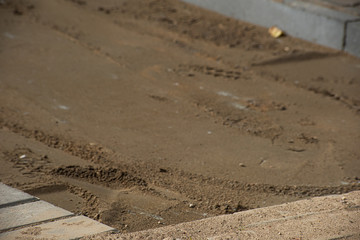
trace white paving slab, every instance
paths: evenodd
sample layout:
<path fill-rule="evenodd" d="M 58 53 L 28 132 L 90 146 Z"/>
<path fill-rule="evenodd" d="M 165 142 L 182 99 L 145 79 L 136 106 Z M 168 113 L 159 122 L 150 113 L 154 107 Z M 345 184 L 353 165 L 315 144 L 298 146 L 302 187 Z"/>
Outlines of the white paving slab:
<path fill-rule="evenodd" d="M 18 204 L 29 202 L 37 200 L 37 198 L 26 193 L 10 187 L 2 183 L 0 183 L 0 208 L 17 205 Z"/>
<path fill-rule="evenodd" d="M 23 226 L 29 224 L 36 223 L 44 221 L 73 215 L 74 214 L 70 212 L 43 201 L 36 201 L 38 202 L 33 202 L 19 205 L 10 207 L 2 208 L 0 210 L 0 232 L 13 228 Z"/>
<path fill-rule="evenodd" d="M 76 239 L 81 237 L 114 230 L 114 229 L 91 219 L 83 216 L 76 216 L 69 218 L 42 224 L 36 226 L 24 228 L 6 233 L 0 234 L 0 239 L 12 240 L 19 239 L 30 239 L 34 240 L 39 239 L 49 239 L 54 240 L 61 239 Z"/>

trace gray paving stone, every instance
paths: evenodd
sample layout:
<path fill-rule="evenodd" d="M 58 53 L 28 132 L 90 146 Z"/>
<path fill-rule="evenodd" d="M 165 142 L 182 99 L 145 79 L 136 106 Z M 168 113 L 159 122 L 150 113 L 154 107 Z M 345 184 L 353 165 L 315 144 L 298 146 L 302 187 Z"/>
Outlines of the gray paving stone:
<path fill-rule="evenodd" d="M 59 239 L 74 239 L 86 236 L 95 234 L 115 230 L 110 227 L 83 216 L 76 216 L 69 218 L 60 220 L 39 225 L 33 227 L 29 227 L 1 234 L 0 235 L 0 239 L 5 239 L 9 240 L 16 239 L 50 239 L 54 240 Z"/>
<path fill-rule="evenodd" d="M 11 206 L 19 204 L 33 201 L 37 200 L 37 198 L 28 194 L 18 190 L 10 187 L 2 183 L 0 183 L 0 208 Z"/>
<path fill-rule="evenodd" d="M 15 227 L 23 226 L 29 224 L 57 218 L 74 215 L 70 212 L 43 201 L 36 201 L 38 202 L 33 202 L 19 205 L 10 207 L 2 208 L 0 210 L 0 232 L 2 232 Z"/>

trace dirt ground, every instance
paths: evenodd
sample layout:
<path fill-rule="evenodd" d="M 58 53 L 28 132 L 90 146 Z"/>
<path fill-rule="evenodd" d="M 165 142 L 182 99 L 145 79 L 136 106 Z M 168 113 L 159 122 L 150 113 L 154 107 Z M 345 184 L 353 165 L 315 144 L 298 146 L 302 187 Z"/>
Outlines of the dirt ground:
<path fill-rule="evenodd" d="M 91 217 L 125 232 L 130 232 L 282 203 L 310 197 L 360 190 L 360 59 L 329 49 L 286 36 L 276 39 L 269 36 L 266 29 L 238 21 L 174 0 L 41 0 L 2 0 L 0 4 L 0 176 L 1 182 L 25 191 L 65 209 Z"/>

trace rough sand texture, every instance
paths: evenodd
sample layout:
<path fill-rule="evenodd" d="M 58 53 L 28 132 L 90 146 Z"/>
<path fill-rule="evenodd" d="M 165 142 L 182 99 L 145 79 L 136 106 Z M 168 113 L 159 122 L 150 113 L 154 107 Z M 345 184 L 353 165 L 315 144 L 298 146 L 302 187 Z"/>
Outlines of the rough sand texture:
<path fill-rule="evenodd" d="M 187 239 L 205 239 L 214 240 L 237 239 L 290 239 L 294 240 L 305 239 L 345 239 L 358 240 L 360 236 L 360 191 L 347 194 L 315 198 L 269 207 L 247 211 L 230 215 L 219 216 L 202 220 L 138 232 L 127 234 L 103 234 L 87 237 L 84 239 L 111 240 L 120 239 L 124 240 L 131 239 L 164 239 L 168 240 Z"/>
<path fill-rule="evenodd" d="M 86 215 L 125 232 L 130 232 L 288 202 L 306 198 L 359 190 L 360 156 L 360 60 L 338 52 L 289 37 L 272 39 L 265 29 L 218 15 L 175 0 L 103 0 L 14 0 L 0 2 L 0 181 L 71 211 Z"/>

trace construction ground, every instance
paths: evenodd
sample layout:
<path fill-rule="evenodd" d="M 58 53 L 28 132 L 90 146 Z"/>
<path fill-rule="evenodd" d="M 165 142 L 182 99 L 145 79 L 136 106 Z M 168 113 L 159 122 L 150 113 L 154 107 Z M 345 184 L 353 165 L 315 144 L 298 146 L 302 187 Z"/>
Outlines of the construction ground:
<path fill-rule="evenodd" d="M 207 237 L 217 239 L 236 238 L 257 232 L 255 238 L 262 239 L 267 233 L 258 229 L 274 223 L 268 233 L 286 239 L 359 239 L 360 139 L 360 59 L 353 54 L 313 43 L 285 34 L 278 38 L 271 37 L 266 28 L 237 20 L 181 1 L 169 0 L 16 0 L 8 1 L 2 0 L 0 7 L 0 181 L 5 184 L 74 214 L 83 215 L 118 230 L 115 235 L 107 233 L 96 238 L 167 238 L 195 239 Z M 2 229 L 0 234 L 7 234 L 13 230 Z M 318 235 L 308 235 L 313 230 L 318 229 Z M 296 228 L 286 224 L 290 219 Z M 196 231 L 207 232 L 197 236 Z"/>

